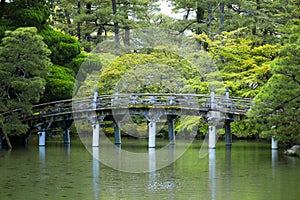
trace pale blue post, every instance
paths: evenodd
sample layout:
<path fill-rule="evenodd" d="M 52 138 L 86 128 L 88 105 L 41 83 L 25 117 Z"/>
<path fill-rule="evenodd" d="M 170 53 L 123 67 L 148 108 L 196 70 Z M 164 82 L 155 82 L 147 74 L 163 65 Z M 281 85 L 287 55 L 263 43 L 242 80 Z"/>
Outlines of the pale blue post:
<path fill-rule="evenodd" d="M 115 144 L 121 144 L 121 136 L 120 127 L 120 123 L 118 122 L 114 122 L 114 134 Z"/>
<path fill-rule="evenodd" d="M 69 129 L 65 129 L 64 132 L 64 144 L 70 144 L 70 136 Z"/>
<path fill-rule="evenodd" d="M 213 126 L 209 126 L 209 146 L 207 146 L 211 149 L 215 149 L 216 147 L 216 126 L 212 125 Z"/>
<path fill-rule="evenodd" d="M 151 120 L 148 125 L 149 131 L 148 146 L 150 148 L 155 148 L 156 138 L 156 122 L 155 120 Z"/>
<path fill-rule="evenodd" d="M 278 148 L 278 142 L 274 137 L 274 135 L 271 139 L 271 147 L 273 150 L 277 150 Z"/>
<path fill-rule="evenodd" d="M 230 121 L 229 119 L 225 119 L 225 125 L 224 123 L 225 129 L 225 142 L 226 146 L 231 146 L 232 144 L 232 137 L 231 130 Z"/>
<path fill-rule="evenodd" d="M 96 109 L 97 105 L 98 91 L 98 89 L 95 89 L 94 91 L 93 102 L 92 107 L 93 105 L 93 109 Z"/>
<path fill-rule="evenodd" d="M 42 129 L 39 133 L 38 131 L 39 139 L 39 146 L 45 146 L 46 137 L 46 133 L 45 129 Z"/>
<path fill-rule="evenodd" d="M 272 136 L 271 141 L 271 149 L 276 150 L 278 149 L 278 141 L 274 138 L 276 137 Z M 272 131 L 273 129 L 276 134 L 276 129 L 277 127 L 276 126 L 272 126 L 271 129 Z"/>
<path fill-rule="evenodd" d="M 175 143 L 175 135 L 174 124 L 174 120 L 176 119 L 171 118 L 169 119 L 168 120 L 169 137 L 169 142 L 170 140 L 169 144 L 171 145 L 174 145 Z"/>
<path fill-rule="evenodd" d="M 209 127 L 209 143 L 208 147 L 211 149 L 215 149 L 216 147 L 216 124 L 215 126 L 214 122 L 216 119 L 216 112 L 214 111 L 215 107 L 215 94 L 214 87 L 212 87 L 211 92 L 210 104 L 212 112 L 211 110 L 210 114 L 211 113 L 210 119 L 211 117 L 211 121 Z"/>
<path fill-rule="evenodd" d="M 228 101 L 229 97 L 230 99 L 229 94 L 229 89 L 230 88 L 226 87 L 225 97 Z"/>
<path fill-rule="evenodd" d="M 92 143 L 92 147 L 99 147 L 99 141 L 100 127 L 99 122 L 95 122 L 92 126 L 93 132 Z"/>

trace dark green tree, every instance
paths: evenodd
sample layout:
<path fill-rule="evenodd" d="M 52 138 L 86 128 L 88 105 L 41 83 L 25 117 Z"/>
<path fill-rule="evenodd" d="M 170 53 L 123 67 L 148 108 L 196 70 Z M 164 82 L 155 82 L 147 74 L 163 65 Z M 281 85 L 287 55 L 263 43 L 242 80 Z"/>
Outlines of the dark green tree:
<path fill-rule="evenodd" d="M 75 74 L 73 70 L 65 67 L 54 65 L 50 66 L 50 70 L 49 74 L 46 78 L 46 82 L 45 91 L 43 96 L 41 100 L 41 102 L 47 102 L 61 100 L 68 99 L 72 98 L 75 81 Z"/>
<path fill-rule="evenodd" d="M 19 27 L 35 27 L 39 29 L 39 30 L 42 29 L 45 24 L 47 24 L 47 21 L 49 17 L 50 11 L 49 7 L 47 5 L 45 0 L 25 0 L 27 1 L 19 0 L 15 0 L 13 1 L 1 1 L 0 8 L 0 26 L 5 26 L 8 30 L 13 30 Z"/>
<path fill-rule="evenodd" d="M 50 57 L 52 62 L 57 65 L 64 66 L 65 66 L 75 58 L 76 58 L 79 53 L 80 55 L 81 49 L 79 42 L 76 39 L 76 38 L 59 31 L 51 29 L 52 28 L 48 28 L 43 30 L 39 33 L 43 36 L 45 42 L 48 46 L 51 51 L 51 53 Z"/>
<path fill-rule="evenodd" d="M 292 25 L 285 29 L 287 35 L 289 36 L 283 48 L 280 52 L 280 56 L 275 61 L 271 67 L 272 76 L 267 83 L 256 97 L 255 100 L 255 105 L 249 113 L 249 117 L 256 123 L 259 123 L 262 130 L 261 137 L 268 137 L 275 136 L 276 139 L 287 144 L 292 144 L 300 142 L 300 125 L 299 127 L 300 119 L 300 58 L 300 20 L 295 20 Z"/>
<path fill-rule="evenodd" d="M 50 63 L 50 59 L 48 58 L 50 51 L 47 46 L 43 41 L 42 37 L 37 34 L 37 29 L 33 27 L 29 27 L 25 28 L 19 28 L 14 31 L 7 31 L 6 36 L 2 40 L 3 45 L 0 48 L 0 99 L 1 103 L 0 110 L 0 123 L 1 133 L 5 135 L 8 140 L 8 135 L 19 135 L 25 133 L 29 127 L 21 122 L 18 115 L 19 113 L 30 114 L 32 105 L 38 102 L 44 91 L 46 82 L 44 78 L 46 77 Z M 6 114 L 2 113 L 9 112 Z"/>

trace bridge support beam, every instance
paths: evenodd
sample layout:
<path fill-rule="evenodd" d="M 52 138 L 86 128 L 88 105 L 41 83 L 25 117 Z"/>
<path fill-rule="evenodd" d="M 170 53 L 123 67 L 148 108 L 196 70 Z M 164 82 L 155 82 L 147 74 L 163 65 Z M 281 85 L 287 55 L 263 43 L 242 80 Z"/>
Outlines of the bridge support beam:
<path fill-rule="evenodd" d="M 225 142 L 226 146 L 232 146 L 232 136 L 230 123 L 232 122 L 228 119 L 226 119 L 225 122 L 224 127 L 225 125 Z"/>
<path fill-rule="evenodd" d="M 120 127 L 120 123 L 118 122 L 114 122 L 114 136 L 115 144 L 121 144 L 121 136 Z"/>
<path fill-rule="evenodd" d="M 175 140 L 175 136 L 174 123 L 175 119 L 174 117 L 170 117 L 169 119 L 168 117 L 168 125 L 169 139 L 169 143 L 170 145 L 174 145 L 176 141 Z"/>
<path fill-rule="evenodd" d="M 46 133 L 45 129 L 42 129 L 42 130 L 38 132 L 39 138 L 39 146 L 45 146 L 46 138 Z"/>
<path fill-rule="evenodd" d="M 70 144 L 70 136 L 69 129 L 65 129 L 64 132 L 64 144 Z"/>
<path fill-rule="evenodd" d="M 212 126 L 214 125 L 210 126 L 209 127 L 209 149 L 215 149 L 216 147 L 216 126 Z"/>
<path fill-rule="evenodd" d="M 93 131 L 92 142 L 92 147 L 99 147 L 99 138 L 100 130 L 100 126 L 99 122 L 95 122 L 97 123 L 93 123 L 92 127 Z"/>
<path fill-rule="evenodd" d="M 273 150 L 277 150 L 278 148 L 278 141 L 274 139 L 276 138 L 272 137 L 271 140 L 271 149 Z"/>
<path fill-rule="evenodd" d="M 155 148 L 156 142 L 156 122 L 157 121 L 153 120 L 149 122 L 148 127 L 149 131 L 148 146 L 150 148 Z"/>

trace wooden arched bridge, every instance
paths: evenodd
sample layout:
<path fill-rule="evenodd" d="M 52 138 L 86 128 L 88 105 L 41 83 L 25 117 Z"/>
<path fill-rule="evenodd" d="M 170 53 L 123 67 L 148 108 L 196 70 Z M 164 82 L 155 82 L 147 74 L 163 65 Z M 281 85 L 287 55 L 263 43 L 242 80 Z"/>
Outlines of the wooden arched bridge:
<path fill-rule="evenodd" d="M 39 145 L 45 145 L 45 138 L 47 130 L 58 126 L 64 129 L 64 136 L 66 144 L 70 142 L 69 129 L 74 121 L 81 120 L 87 120 L 91 123 L 93 130 L 93 140 L 91 145 L 95 146 L 99 146 L 99 127 L 103 120 L 110 120 L 114 122 L 115 144 L 121 143 L 120 122 L 125 115 L 142 114 L 148 121 L 149 138 L 148 147 L 155 147 L 156 123 L 162 116 L 166 116 L 167 122 L 169 126 L 169 136 L 171 145 L 175 143 L 174 120 L 183 115 L 201 116 L 210 124 L 209 131 L 210 136 L 209 148 L 215 148 L 215 140 L 216 128 L 220 122 L 225 122 L 226 144 L 231 146 L 230 122 L 242 119 L 251 107 L 251 99 L 245 98 L 240 98 L 230 97 L 227 89 L 225 96 L 217 96 L 212 89 L 211 95 L 203 94 L 173 94 L 169 93 L 157 94 L 126 94 L 100 95 L 95 91 L 94 96 L 82 98 L 76 98 L 65 100 L 46 103 L 33 106 L 32 111 L 32 115 L 25 115 L 19 111 L 19 117 L 23 122 L 28 124 L 32 129 L 37 128 L 40 136 Z"/>

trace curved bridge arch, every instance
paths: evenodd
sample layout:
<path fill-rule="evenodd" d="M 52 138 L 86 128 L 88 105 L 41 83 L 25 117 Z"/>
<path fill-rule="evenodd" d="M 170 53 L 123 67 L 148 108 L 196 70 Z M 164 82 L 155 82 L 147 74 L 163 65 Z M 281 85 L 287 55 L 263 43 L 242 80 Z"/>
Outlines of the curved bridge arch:
<path fill-rule="evenodd" d="M 74 120 L 88 119 L 93 124 L 99 124 L 99 119 L 106 117 L 112 120 L 113 116 L 129 114 L 143 114 L 149 122 L 154 120 L 147 118 L 147 114 L 151 108 L 152 113 L 156 110 L 167 116 L 175 116 L 185 115 L 202 116 L 211 126 L 215 126 L 213 118 L 217 118 L 216 113 L 222 113 L 222 119 L 217 120 L 225 120 L 225 130 L 230 130 L 230 121 L 239 120 L 243 118 L 251 107 L 252 99 L 231 97 L 227 96 L 215 96 L 213 91 L 211 95 L 203 94 L 156 94 L 148 94 L 144 93 L 136 94 L 121 94 L 93 96 L 83 98 L 71 99 L 45 103 L 33 106 L 32 111 L 33 115 L 25 115 L 20 111 L 14 111 L 19 113 L 19 118 L 31 127 L 37 127 L 40 131 L 40 136 L 45 137 L 46 130 L 52 127 L 57 123 L 64 126 L 65 134 L 65 142 L 69 142 L 68 130 Z M 115 139 L 116 143 L 120 143 L 120 130 L 118 126 L 114 126 L 119 129 L 115 135 Z M 170 140 L 175 138 L 174 130 L 171 130 Z M 97 135 L 99 130 L 93 130 L 93 135 Z M 42 141 L 39 145 L 44 145 L 46 141 Z M 97 146 L 97 141 L 92 145 Z"/>

